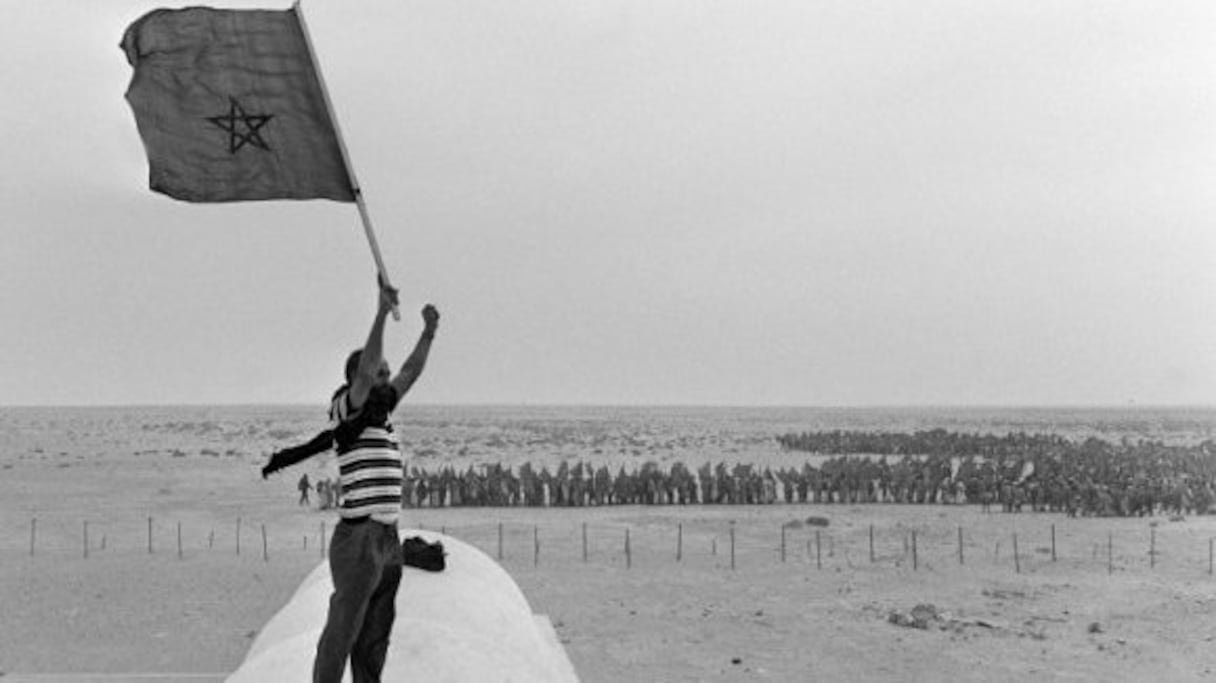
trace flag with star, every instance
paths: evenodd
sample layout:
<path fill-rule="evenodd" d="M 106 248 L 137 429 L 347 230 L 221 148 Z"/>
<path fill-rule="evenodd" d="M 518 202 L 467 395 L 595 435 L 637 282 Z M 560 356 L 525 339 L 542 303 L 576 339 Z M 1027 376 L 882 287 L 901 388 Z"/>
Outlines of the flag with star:
<path fill-rule="evenodd" d="M 338 138 L 295 10 L 224 10 L 201 7 L 153 10 L 129 25 L 120 44 L 134 72 L 126 95 L 148 156 L 150 189 L 192 203 L 282 199 L 327 199 L 347 202 L 356 201 Z"/>

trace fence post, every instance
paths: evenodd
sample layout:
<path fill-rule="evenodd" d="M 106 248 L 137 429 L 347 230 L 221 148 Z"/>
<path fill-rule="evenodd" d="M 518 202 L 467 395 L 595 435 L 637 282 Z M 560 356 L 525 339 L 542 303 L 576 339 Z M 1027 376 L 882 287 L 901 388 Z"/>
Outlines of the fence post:
<path fill-rule="evenodd" d="M 682 561 L 682 523 L 679 523 L 677 533 L 677 546 L 676 561 L 678 562 Z"/>
<path fill-rule="evenodd" d="M 917 531 L 912 530 L 911 535 L 911 547 L 914 571 L 918 570 L 917 536 Z"/>
<path fill-rule="evenodd" d="M 875 562 L 874 540 L 874 528 L 873 524 L 869 524 L 869 554 L 870 562 L 873 563 Z"/>
<path fill-rule="evenodd" d="M 263 551 L 264 561 L 268 561 L 268 547 L 266 527 L 264 523 L 261 525 L 261 529 L 263 544 Z"/>
<path fill-rule="evenodd" d="M 730 529 L 730 546 L 731 568 L 734 571 L 736 567 L 735 538 L 735 528 L 733 520 Z"/>
<path fill-rule="evenodd" d="M 1150 527 L 1150 569 L 1155 568 L 1155 535 L 1156 527 Z"/>
<path fill-rule="evenodd" d="M 960 566 L 964 565 L 963 531 L 961 524 L 958 528 L 958 552 L 959 562 Z"/>
<path fill-rule="evenodd" d="M 240 547 L 241 525 L 241 518 L 238 516 L 236 520 L 236 534 L 235 541 L 236 555 L 240 556 Z"/>
<path fill-rule="evenodd" d="M 30 557 L 34 556 L 35 552 L 36 538 L 36 525 L 37 519 L 35 517 L 31 519 L 30 536 Z"/>
<path fill-rule="evenodd" d="M 153 519 L 150 515 L 148 518 L 148 553 L 151 554 L 153 553 Z"/>
<path fill-rule="evenodd" d="M 816 529 L 815 536 L 815 543 L 816 561 L 817 569 L 822 570 L 821 555 L 821 534 L 820 530 Z"/>
<path fill-rule="evenodd" d="M 781 539 L 780 552 L 781 562 L 784 563 L 786 562 L 786 530 L 784 522 L 781 527 Z"/>
<path fill-rule="evenodd" d="M 1113 573 L 1113 533 L 1108 533 L 1108 575 Z"/>
<path fill-rule="evenodd" d="M 539 542 L 538 525 L 534 525 L 534 567 L 538 566 L 539 554 L 539 549 L 540 547 Z"/>
<path fill-rule="evenodd" d="M 631 568 L 631 554 L 630 535 L 630 531 L 628 527 L 625 530 L 625 553 L 626 557 L 627 569 Z"/>
<path fill-rule="evenodd" d="M 84 519 L 83 524 L 83 556 L 86 560 L 88 557 L 89 544 L 88 539 L 88 521 Z"/>
<path fill-rule="evenodd" d="M 503 558 L 503 523 L 499 521 L 498 526 L 497 553 L 497 559 L 501 562 Z"/>
<path fill-rule="evenodd" d="M 1055 562 L 1057 561 L 1056 545 L 1056 529 L 1055 524 L 1051 524 L 1051 553 L 1052 561 Z"/>
<path fill-rule="evenodd" d="M 177 523 L 177 544 L 178 556 L 181 560 L 183 556 L 182 537 L 182 526 L 180 520 Z"/>
<path fill-rule="evenodd" d="M 1020 573 L 1020 560 L 1018 550 L 1017 535 L 1015 532 L 1012 539 L 1013 543 L 1013 553 L 1015 564 L 1015 573 Z"/>

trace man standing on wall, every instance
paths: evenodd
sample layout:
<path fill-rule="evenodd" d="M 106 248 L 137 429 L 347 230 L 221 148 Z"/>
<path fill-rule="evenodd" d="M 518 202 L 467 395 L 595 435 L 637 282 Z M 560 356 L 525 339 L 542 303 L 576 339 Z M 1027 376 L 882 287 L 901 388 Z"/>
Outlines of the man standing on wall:
<path fill-rule="evenodd" d="M 315 683 L 340 683 L 348 658 L 354 683 L 379 681 L 395 616 L 395 599 L 402 572 L 403 558 L 396 525 L 402 504 L 403 460 L 399 442 L 389 421 L 390 413 L 423 372 L 438 323 L 439 313 L 429 303 L 421 310 L 425 329 L 398 373 L 393 377 L 382 353 L 385 316 L 397 305 L 397 291 L 381 282 L 378 309 L 365 346 L 350 354 L 345 367 L 346 384 L 334 394 L 330 414 L 339 467 L 338 490 L 341 496 L 340 517 L 329 546 L 329 562 L 334 585 L 326 623 L 317 647 L 313 676 Z"/>

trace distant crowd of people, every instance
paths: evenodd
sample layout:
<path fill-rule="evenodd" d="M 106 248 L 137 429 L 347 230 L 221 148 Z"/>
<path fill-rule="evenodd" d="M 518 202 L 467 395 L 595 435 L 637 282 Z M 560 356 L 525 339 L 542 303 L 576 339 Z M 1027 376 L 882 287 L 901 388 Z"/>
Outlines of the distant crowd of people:
<path fill-rule="evenodd" d="M 329 477 L 319 479 L 313 484 L 305 472 L 297 482 L 297 488 L 300 493 L 298 504 L 302 506 L 311 505 L 310 492 L 315 489 L 317 496 L 317 505 L 320 510 L 337 509 L 341 503 L 341 490 L 336 479 Z"/>
<path fill-rule="evenodd" d="M 844 453 L 853 455 L 828 459 L 823 469 L 846 481 L 845 489 L 892 491 L 899 502 L 954 502 L 999 505 L 1005 512 L 1017 512 L 1028 506 L 1031 510 L 1064 512 L 1072 516 L 1141 516 L 1162 513 L 1176 515 L 1208 513 L 1216 501 L 1216 443 L 1209 439 L 1193 445 L 1169 445 L 1156 440 L 1122 438 L 1117 444 L 1094 437 L 1077 442 L 1056 434 L 1009 433 L 1003 436 L 952 432 L 937 429 L 912 433 L 845 431 L 838 430 L 785 435 L 777 439 L 785 449 L 819 453 Z"/>
<path fill-rule="evenodd" d="M 704 463 L 694 471 L 679 461 L 665 468 L 652 460 L 632 469 L 563 462 L 554 470 L 525 463 L 516 468 L 499 464 L 468 467 L 462 471 L 448 465 L 432 468 L 407 465 L 402 494 L 403 507 L 433 508 L 471 506 L 516 507 L 569 507 L 622 505 L 862 504 L 869 503 L 932 504 L 976 504 L 1007 512 L 1048 511 L 1087 516 L 1185 515 L 1207 513 L 1216 501 L 1216 444 L 1208 440 L 1194 446 L 1170 446 L 1154 441 L 1111 443 L 1094 437 L 1078 443 L 1052 434 L 969 435 L 937 430 L 910 434 L 832 431 L 778 436 L 782 449 L 823 456 L 797 467 L 765 467 L 748 464 Z M 340 506 L 337 483 L 325 478 L 315 483 L 321 509 Z M 302 504 L 307 504 L 306 477 L 301 479 Z"/>

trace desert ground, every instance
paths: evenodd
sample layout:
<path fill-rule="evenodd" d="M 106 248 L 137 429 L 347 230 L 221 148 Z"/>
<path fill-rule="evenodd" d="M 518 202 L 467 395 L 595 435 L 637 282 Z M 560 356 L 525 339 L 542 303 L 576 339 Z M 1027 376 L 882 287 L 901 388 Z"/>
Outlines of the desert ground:
<path fill-rule="evenodd" d="M 537 613 L 549 615 L 582 681 L 673 681 L 1216 680 L 1216 580 L 1210 564 L 1216 517 L 1080 518 L 1044 513 L 984 513 L 978 505 L 773 505 L 765 506 L 646 506 L 552 509 L 509 508 L 406 509 L 403 525 L 443 531 L 474 544 L 507 568 Z M 317 423 L 302 413 L 182 420 L 178 414 L 77 413 L 55 418 L 8 410 L 0 421 L 0 672 L 19 674 L 179 672 L 225 674 L 237 668 L 257 631 L 322 559 L 321 536 L 333 527 L 333 513 L 297 504 L 297 474 L 324 475 L 332 463 L 320 461 L 264 482 L 257 472 L 270 448 L 309 436 Z M 607 438 L 586 422 L 522 426 L 496 415 L 492 427 L 438 417 L 402 438 L 432 463 L 450 457 L 458 468 L 487 454 L 504 463 L 643 453 L 661 460 L 723 457 L 763 463 L 787 459 L 762 436 L 780 426 L 727 423 L 680 439 L 681 419 L 631 429 Z"/>

